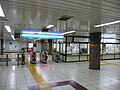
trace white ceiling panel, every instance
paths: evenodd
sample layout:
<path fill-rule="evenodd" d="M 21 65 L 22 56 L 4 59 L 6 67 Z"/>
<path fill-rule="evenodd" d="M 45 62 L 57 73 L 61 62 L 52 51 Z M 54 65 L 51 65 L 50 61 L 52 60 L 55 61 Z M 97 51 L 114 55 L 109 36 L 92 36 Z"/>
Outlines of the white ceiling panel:
<path fill-rule="evenodd" d="M 4 10 L 6 17 L 6 19 L 9 21 L 4 23 L 5 24 L 9 24 L 13 29 L 14 27 L 15 32 L 20 32 L 20 30 L 25 29 L 40 29 L 48 25 L 49 24 L 54 24 L 55 26 L 54 32 L 55 31 L 66 31 L 66 28 L 66 27 L 70 28 L 68 29 L 67 30 L 75 30 L 80 33 L 88 31 L 88 32 L 92 30 L 88 30 L 92 22 L 93 25 L 104 23 L 120 19 L 120 0 L 0 0 L 0 4 L 1 4 Z M 116 25 L 116 29 L 112 28 L 105 27 L 104 29 L 99 30 L 99 32 L 109 33 L 110 32 L 119 34 L 120 23 Z M 65 22 L 64 21 L 60 21 L 57 19 L 64 15 L 74 16 L 73 17 L 69 22 L 69 20 Z M 96 32 L 96 30 L 91 31 L 94 32 Z M 69 23 L 71 23 L 69 24 L 66 24 L 66 22 Z M 88 22 L 86 23 L 84 25 L 84 22 Z M 70 25 L 71 24 L 71 27 Z M 62 25 L 64 26 L 61 26 Z"/>

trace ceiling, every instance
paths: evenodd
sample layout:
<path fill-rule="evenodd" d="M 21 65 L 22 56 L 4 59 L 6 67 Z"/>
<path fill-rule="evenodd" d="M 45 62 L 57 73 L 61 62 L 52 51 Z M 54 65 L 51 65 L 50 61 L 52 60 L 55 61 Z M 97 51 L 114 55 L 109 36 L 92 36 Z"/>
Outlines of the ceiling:
<path fill-rule="evenodd" d="M 55 25 L 53 29 L 55 31 L 64 31 L 76 30 L 77 33 L 74 35 L 86 35 L 90 32 L 96 32 L 111 33 L 120 34 L 120 24 L 117 24 L 104 27 L 100 28 L 94 28 L 94 24 L 95 25 L 112 21 L 119 20 L 120 20 L 120 0 L 0 0 L 0 4 L 2 5 L 6 18 L 4 19 L 0 19 L 1 22 L 4 22 L 4 25 L 9 25 L 12 27 L 13 33 L 16 32 L 21 32 L 22 29 L 41 29 L 49 24 L 53 24 Z M 66 21 L 62 21 L 58 19 L 61 19 L 59 18 L 65 15 L 72 16 L 72 18 Z M 7 38 L 9 38 L 9 35 L 6 35 Z"/>

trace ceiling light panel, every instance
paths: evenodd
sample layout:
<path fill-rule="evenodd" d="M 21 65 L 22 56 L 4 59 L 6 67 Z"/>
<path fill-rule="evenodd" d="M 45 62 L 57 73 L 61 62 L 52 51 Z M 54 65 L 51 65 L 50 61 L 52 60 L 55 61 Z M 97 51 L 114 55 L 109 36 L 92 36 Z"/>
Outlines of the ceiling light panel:
<path fill-rule="evenodd" d="M 11 35 L 12 39 L 15 40 L 14 35 Z"/>
<path fill-rule="evenodd" d="M 55 25 L 51 25 L 51 24 L 46 27 L 47 28 L 51 28 Z"/>
<path fill-rule="evenodd" d="M 111 22 L 98 25 L 93 26 L 95 27 L 101 27 L 110 25 L 120 23 L 120 20 L 115 21 Z"/>
<path fill-rule="evenodd" d="M 71 34 L 69 33 L 75 33 L 77 31 L 68 31 L 70 32 L 65 32 L 59 35 Z"/>
<path fill-rule="evenodd" d="M 11 30 L 10 26 L 8 26 L 6 25 L 5 27 L 8 32 L 11 32 Z"/>
<path fill-rule="evenodd" d="M 0 6 L 0 17 L 5 17 L 5 15 L 3 11 L 1 4 Z"/>

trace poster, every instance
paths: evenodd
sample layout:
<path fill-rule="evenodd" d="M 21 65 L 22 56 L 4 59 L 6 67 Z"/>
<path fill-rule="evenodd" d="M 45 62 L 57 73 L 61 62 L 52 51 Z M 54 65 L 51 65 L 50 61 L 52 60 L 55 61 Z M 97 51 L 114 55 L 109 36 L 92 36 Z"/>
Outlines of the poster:
<path fill-rule="evenodd" d="M 19 45 L 17 44 L 11 43 L 13 44 L 9 44 L 9 50 L 19 50 Z"/>

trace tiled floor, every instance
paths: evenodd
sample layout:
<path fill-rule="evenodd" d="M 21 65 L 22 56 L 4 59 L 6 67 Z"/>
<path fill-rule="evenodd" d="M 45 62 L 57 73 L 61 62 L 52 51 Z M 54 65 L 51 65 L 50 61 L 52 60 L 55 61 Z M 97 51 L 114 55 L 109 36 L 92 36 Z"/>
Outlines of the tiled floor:
<path fill-rule="evenodd" d="M 39 66 L 43 64 L 37 64 L 37 66 L 35 66 L 36 69 L 42 76 L 46 81 L 46 82 L 51 83 L 63 81 L 69 80 L 73 80 L 77 82 L 81 85 L 85 87 L 90 90 L 120 90 L 120 66 L 111 64 L 109 64 L 101 66 L 101 70 L 94 70 L 88 69 L 88 66 L 90 66 L 86 63 L 79 62 L 69 63 L 57 63 L 50 61 L 49 61 L 47 65 L 51 66 L 51 67 L 55 69 L 51 70 L 41 70 Z M 113 61 L 109 61 L 109 62 L 120 64 L 120 60 L 115 60 Z M 54 87 L 57 88 L 61 88 L 66 87 L 64 86 L 62 87 Z M 66 89 L 65 88 L 62 90 L 69 90 L 68 88 Z M 104 62 L 108 62 L 108 61 L 104 61 Z"/>
<path fill-rule="evenodd" d="M 40 66 L 44 65 L 43 64 L 39 62 L 38 63 L 36 66 L 34 66 L 37 71 L 47 83 L 52 83 L 65 81 L 69 80 L 73 80 L 90 90 L 120 90 L 120 60 L 115 60 L 113 61 L 103 61 L 105 62 L 116 63 L 114 64 L 109 64 L 101 66 L 101 70 L 92 70 L 88 69 L 88 63 L 77 62 L 69 63 L 56 63 L 52 61 L 47 61 L 49 62 L 45 65 L 48 65 L 54 69 L 51 70 L 44 70 L 40 69 Z M 28 90 L 28 87 L 31 86 L 37 86 L 37 84 L 34 78 L 26 65 L 22 66 L 7 66 L 9 67 L 4 66 L 0 66 L 0 90 Z M 76 90 L 70 85 L 64 85 L 62 86 L 54 87 L 51 89 L 56 90 Z M 119 65 L 116 65 L 117 64 Z"/>
<path fill-rule="evenodd" d="M 24 66 L 7 66 L 9 67 L 4 66 L 0 66 L 0 90 L 28 90 L 29 85 L 30 86 L 37 85 L 36 81 L 34 79 L 29 70 L 26 66 L 22 67 Z"/>

